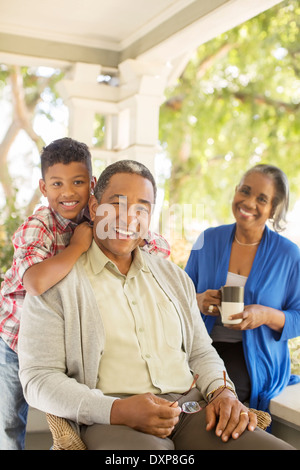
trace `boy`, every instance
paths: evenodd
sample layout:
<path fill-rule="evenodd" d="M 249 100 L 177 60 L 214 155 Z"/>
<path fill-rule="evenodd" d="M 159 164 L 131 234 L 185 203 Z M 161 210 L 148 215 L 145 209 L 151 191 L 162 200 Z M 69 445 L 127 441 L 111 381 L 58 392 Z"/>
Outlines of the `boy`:
<path fill-rule="evenodd" d="M 49 207 L 41 207 L 21 225 L 13 236 L 14 252 L 13 264 L 6 274 L 1 286 L 0 301 L 0 387 L 1 391 L 0 412 L 0 449 L 11 450 L 24 449 L 28 405 L 24 399 L 18 375 L 18 362 L 17 349 L 20 317 L 26 292 L 35 295 L 40 295 L 66 276 L 77 260 L 90 246 L 92 239 L 92 229 L 89 223 L 87 204 L 95 183 L 92 173 L 91 155 L 87 146 L 70 138 L 63 138 L 53 142 L 45 147 L 41 155 L 41 166 L 42 178 L 39 183 L 42 194 L 48 199 Z M 166 257 L 169 253 L 167 242 L 161 237 L 154 239 L 150 236 L 144 247 L 150 252 L 160 252 Z"/>

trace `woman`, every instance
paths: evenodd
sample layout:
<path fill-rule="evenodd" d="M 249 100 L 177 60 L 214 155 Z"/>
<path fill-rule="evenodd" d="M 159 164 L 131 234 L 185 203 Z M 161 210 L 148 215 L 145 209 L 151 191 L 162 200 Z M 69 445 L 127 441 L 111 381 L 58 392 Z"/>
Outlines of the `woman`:
<path fill-rule="evenodd" d="M 290 359 L 287 340 L 300 335 L 300 250 L 295 244 L 277 233 L 281 230 L 288 209 L 289 191 L 286 175 L 278 168 L 268 165 L 257 165 L 246 172 L 236 189 L 232 205 L 232 209 L 236 223 L 208 229 L 198 239 L 191 252 L 186 268 L 195 285 L 199 307 L 207 329 L 213 340 L 214 345 L 223 359 L 229 375 L 235 384 L 240 401 L 249 401 L 250 407 L 267 410 L 270 399 L 278 394 L 288 385 L 300 381 L 300 376 L 292 376 L 290 370 Z M 245 305 L 244 311 L 231 317 L 242 319 L 242 323 L 224 326 L 221 321 L 218 307 L 221 301 L 219 289 L 223 285 L 243 285 L 245 289 L 244 299 Z M 270 218 L 273 222 L 274 231 L 268 228 L 266 223 Z"/>

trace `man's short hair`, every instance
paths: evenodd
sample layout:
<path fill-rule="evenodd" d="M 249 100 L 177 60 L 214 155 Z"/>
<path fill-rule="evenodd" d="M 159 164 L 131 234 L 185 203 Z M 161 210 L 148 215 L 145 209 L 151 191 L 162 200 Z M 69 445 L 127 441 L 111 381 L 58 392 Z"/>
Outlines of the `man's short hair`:
<path fill-rule="evenodd" d="M 57 163 L 68 164 L 72 162 L 81 162 L 86 165 L 90 178 L 92 178 L 92 160 L 90 152 L 88 146 L 84 143 L 79 142 L 69 137 L 58 139 L 52 142 L 47 146 L 43 148 L 41 155 L 41 167 L 42 177 L 44 180 L 47 169 Z"/>
<path fill-rule="evenodd" d="M 94 194 L 99 204 L 103 194 L 107 187 L 112 176 L 119 173 L 136 174 L 141 176 L 147 179 L 152 183 L 154 194 L 154 201 L 155 203 L 157 189 L 155 181 L 153 175 L 147 167 L 141 163 L 133 160 L 122 160 L 114 163 L 105 168 L 105 170 L 101 174 L 94 189 Z"/>

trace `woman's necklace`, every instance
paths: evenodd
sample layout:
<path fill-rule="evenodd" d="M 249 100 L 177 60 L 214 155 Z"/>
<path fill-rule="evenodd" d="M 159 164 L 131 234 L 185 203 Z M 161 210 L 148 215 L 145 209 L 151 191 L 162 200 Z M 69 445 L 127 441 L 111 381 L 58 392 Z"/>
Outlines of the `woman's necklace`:
<path fill-rule="evenodd" d="M 239 245 L 244 246 L 255 246 L 259 244 L 260 242 L 260 241 L 253 243 L 248 244 L 246 243 L 241 243 L 237 238 L 235 234 L 235 240 Z"/>

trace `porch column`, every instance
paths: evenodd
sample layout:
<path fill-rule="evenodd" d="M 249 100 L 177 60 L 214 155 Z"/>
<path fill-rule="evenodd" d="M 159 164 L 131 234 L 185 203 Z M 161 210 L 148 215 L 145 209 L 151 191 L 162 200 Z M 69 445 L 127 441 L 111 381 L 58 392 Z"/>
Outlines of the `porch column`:
<path fill-rule="evenodd" d="M 142 162 L 155 174 L 155 157 L 158 151 L 159 111 L 164 98 L 164 91 L 166 86 L 168 73 L 168 68 L 159 64 L 147 63 L 129 59 L 119 65 L 120 77 L 120 92 L 117 132 L 116 147 L 121 158 L 128 158 Z"/>
<path fill-rule="evenodd" d="M 65 78 L 57 84 L 58 90 L 69 110 L 69 117 L 68 130 L 69 136 L 77 140 L 86 143 L 91 149 L 94 132 L 94 121 L 96 108 L 93 102 L 94 97 L 97 87 L 97 77 L 99 76 L 101 68 L 99 65 L 91 64 L 75 63 L 66 74 Z"/>
<path fill-rule="evenodd" d="M 59 91 L 69 109 L 69 135 L 75 139 L 83 141 L 89 146 L 94 157 L 103 159 L 108 163 L 122 159 L 132 159 L 144 163 L 155 174 L 155 156 L 158 150 L 159 108 L 164 99 L 164 92 L 170 70 L 166 67 L 159 64 L 146 63 L 129 59 L 119 65 L 118 72 L 119 86 L 111 86 L 96 82 L 102 67 L 89 64 L 75 64 L 66 78 L 59 83 Z M 105 149 L 93 149 L 94 122 L 95 112 L 105 116 L 106 120 L 105 133 Z"/>

